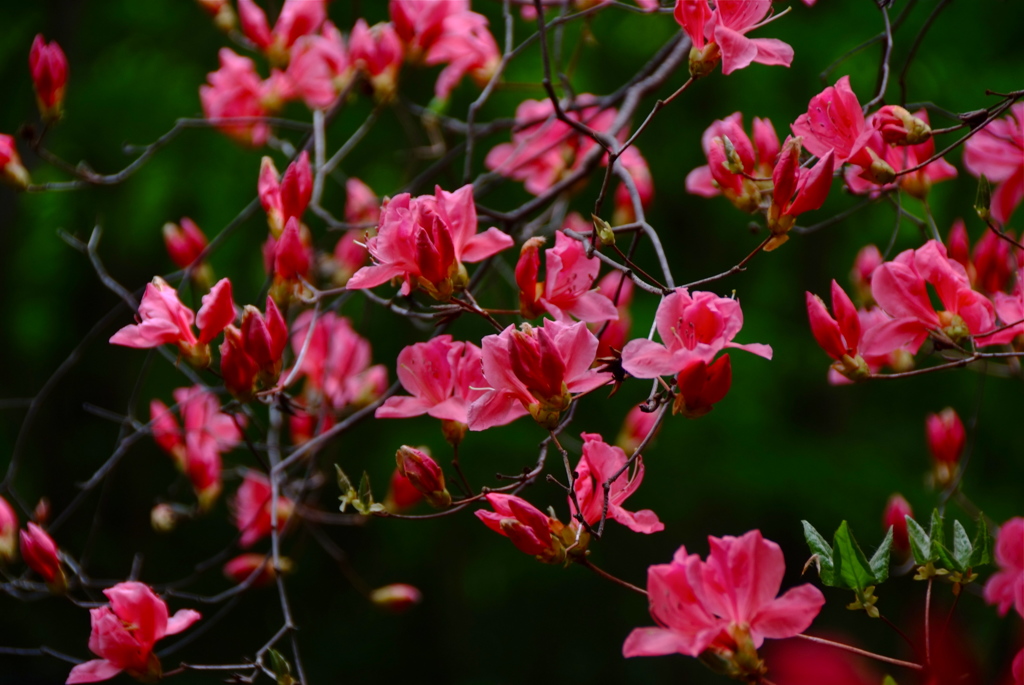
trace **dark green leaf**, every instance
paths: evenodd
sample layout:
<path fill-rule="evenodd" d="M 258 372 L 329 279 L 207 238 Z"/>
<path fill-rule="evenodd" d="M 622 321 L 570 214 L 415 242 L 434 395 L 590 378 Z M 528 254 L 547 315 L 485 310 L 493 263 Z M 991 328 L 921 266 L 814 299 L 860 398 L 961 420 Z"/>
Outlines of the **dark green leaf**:
<path fill-rule="evenodd" d="M 866 557 L 849 530 L 847 522 L 843 521 L 835 533 L 833 545 L 835 574 L 845 587 L 861 592 L 874 583 L 874 575 Z"/>
<path fill-rule="evenodd" d="M 953 526 L 953 559 L 959 567 L 955 570 L 962 571 L 970 566 L 970 558 L 973 551 L 973 547 L 963 526 L 958 520 L 955 520 Z"/>
<path fill-rule="evenodd" d="M 960 570 L 956 568 L 956 563 L 945 545 L 944 526 L 943 516 L 936 507 L 932 512 L 930 529 L 929 533 L 931 540 L 931 544 L 930 555 L 931 559 L 940 561 L 942 566 L 946 568 Z"/>
<path fill-rule="evenodd" d="M 890 554 L 893 541 L 893 527 L 890 526 L 882 542 L 870 560 L 870 567 L 874 577 L 874 581 L 877 585 L 886 581 L 889 575 Z"/>
<path fill-rule="evenodd" d="M 994 541 L 988 530 L 986 520 L 983 514 L 979 514 L 978 522 L 978 526 L 973 544 L 973 550 L 970 556 L 969 562 L 969 566 L 974 567 L 992 563 L 992 546 Z"/>
<path fill-rule="evenodd" d="M 927 532 L 910 516 L 906 516 L 908 535 L 914 560 L 919 565 L 923 565 L 935 559 L 931 555 L 931 539 Z"/>
<path fill-rule="evenodd" d="M 823 584 L 831 587 L 835 587 L 835 578 L 833 562 L 833 550 L 827 542 L 810 523 L 806 521 L 802 521 L 805 538 L 812 553 L 817 555 L 819 563 L 819 574 Z"/>

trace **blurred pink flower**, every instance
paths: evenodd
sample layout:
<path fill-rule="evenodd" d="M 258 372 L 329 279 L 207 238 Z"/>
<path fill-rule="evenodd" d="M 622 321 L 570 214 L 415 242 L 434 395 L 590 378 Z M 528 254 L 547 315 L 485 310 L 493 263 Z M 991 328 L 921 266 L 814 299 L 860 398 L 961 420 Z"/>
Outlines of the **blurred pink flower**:
<path fill-rule="evenodd" d="M 199 90 L 204 114 L 207 119 L 238 118 L 245 117 L 258 118 L 268 116 L 269 108 L 264 104 L 275 99 L 272 83 L 263 84 L 251 59 L 239 56 L 227 47 L 219 51 L 220 68 L 208 75 L 209 85 L 202 85 Z M 219 129 L 241 143 L 259 148 L 265 143 L 270 133 L 270 128 L 268 124 L 255 121 L 251 123 L 218 124 Z"/>
<path fill-rule="evenodd" d="M 995 554 L 996 562 L 1000 570 L 991 576 L 985 586 L 985 598 L 988 603 L 997 605 L 1000 615 L 1005 615 L 1011 606 L 1015 607 L 1018 614 L 1024 618 L 1024 517 L 1015 517 L 1004 523 L 999 532 L 996 543 Z"/>
<path fill-rule="evenodd" d="M 19 542 L 21 558 L 28 567 L 42 578 L 48 585 L 62 587 L 65 581 L 57 545 L 49 535 L 43 529 L 32 522 L 28 522 L 25 530 L 20 531 Z"/>
<path fill-rule="evenodd" d="M 232 502 L 232 514 L 234 523 L 241 534 L 239 544 L 244 548 L 250 547 L 262 538 L 270 535 L 272 530 L 272 491 L 270 482 L 264 474 L 247 469 L 243 480 Z M 277 531 L 282 531 L 293 513 L 294 502 L 280 493 L 277 499 Z"/>
<path fill-rule="evenodd" d="M 274 236 L 279 239 L 289 219 L 294 217 L 300 221 L 311 199 L 313 186 L 313 178 L 308 153 L 304 150 L 286 169 L 283 177 L 279 175 L 272 159 L 268 156 L 262 157 L 257 187 L 259 199 L 267 215 L 270 229 Z"/>
<path fill-rule="evenodd" d="M 1024 198 L 1024 101 L 1010 107 L 1010 116 L 992 121 L 964 143 L 964 164 L 971 174 L 979 177 L 983 174 L 997 186 L 992 196 L 991 208 L 992 216 L 1001 223 L 1007 223 L 1014 211 Z"/>
<path fill-rule="evenodd" d="M 30 49 L 29 60 L 30 71 L 40 112 L 44 120 L 51 122 L 60 119 L 68 73 L 68 63 L 64 52 L 56 41 L 46 42 L 42 34 L 37 34 Z"/>

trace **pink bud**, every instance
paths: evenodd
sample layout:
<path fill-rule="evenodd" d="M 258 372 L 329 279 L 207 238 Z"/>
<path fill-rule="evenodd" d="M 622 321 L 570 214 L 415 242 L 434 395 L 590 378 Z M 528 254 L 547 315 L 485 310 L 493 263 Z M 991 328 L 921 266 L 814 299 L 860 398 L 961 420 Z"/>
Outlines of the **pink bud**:
<path fill-rule="evenodd" d="M 627 414 L 615 444 L 622 449 L 628 455 L 632 455 L 655 426 L 658 413 L 657 411 L 647 412 L 643 411 L 641 405 L 637 405 Z"/>
<path fill-rule="evenodd" d="M 929 414 L 926 419 L 926 435 L 928 446 L 933 458 L 937 462 L 953 465 L 958 463 L 963 451 L 966 440 L 965 428 L 960 418 L 954 409 L 948 407 L 937 414 Z"/>
<path fill-rule="evenodd" d="M 272 298 L 267 297 L 267 314 L 264 318 L 256 308 L 250 305 L 246 306 L 242 321 L 241 332 L 245 351 L 263 373 L 276 377 L 280 370 L 280 364 L 287 341 L 287 325 Z"/>
<path fill-rule="evenodd" d="M 196 224 L 187 217 L 182 217 L 180 225 L 169 222 L 163 226 L 163 237 L 168 252 L 173 262 L 180 268 L 186 268 L 196 260 L 206 247 L 208 242 L 206 237 Z"/>
<path fill-rule="evenodd" d="M 371 602 L 378 607 L 397 613 L 405 612 L 413 606 L 421 602 L 422 596 L 419 590 L 413 586 L 406 584 L 391 584 L 373 590 L 369 596 Z"/>
<path fill-rule="evenodd" d="M 5 134 L 0 134 L 0 181 L 5 183 L 19 190 L 24 190 L 30 183 L 29 175 L 22 163 L 12 136 Z"/>
<path fill-rule="evenodd" d="M 311 261 L 308 248 L 304 245 L 300 233 L 298 218 L 292 217 L 287 224 L 276 247 L 274 261 L 275 279 L 283 281 L 296 281 L 309 275 Z"/>
<path fill-rule="evenodd" d="M 17 544 L 16 540 L 19 522 L 16 514 L 13 509 L 3 497 L 0 497 L 0 563 L 9 563 L 15 558 L 16 554 Z"/>
<path fill-rule="evenodd" d="M 402 474 L 401 469 L 396 468 L 392 475 L 387 496 L 385 502 L 387 509 L 396 513 L 400 513 L 414 506 L 423 499 L 423 495 L 407 477 Z"/>
<path fill-rule="evenodd" d="M 711 411 L 714 405 L 725 397 L 731 385 L 731 364 L 729 355 L 725 354 L 710 365 L 701 360 L 689 363 L 677 376 L 679 392 L 673 407 L 674 413 L 681 413 L 689 418 L 697 418 Z"/>
<path fill-rule="evenodd" d="M 883 139 L 887 144 L 901 146 L 922 144 L 931 138 L 931 129 L 927 123 L 916 117 L 902 107 L 894 105 L 887 105 L 879 109 L 871 120 L 875 128 L 880 131 Z"/>
<path fill-rule="evenodd" d="M 520 257 L 515 268 L 515 279 L 519 289 L 520 310 L 525 318 L 536 318 L 545 312 L 538 300 L 543 293 L 543 282 L 538 283 L 538 277 L 540 266 L 540 248 L 546 241 L 541 237 L 533 237 L 526 241 L 521 249 Z"/>
<path fill-rule="evenodd" d="M 345 216 L 346 222 L 355 224 L 370 223 L 377 224 L 380 213 L 380 201 L 369 186 L 357 178 L 351 177 L 346 182 L 346 193 Z"/>
<path fill-rule="evenodd" d="M 219 348 L 221 355 L 220 371 L 226 388 L 234 397 L 243 402 L 251 400 L 254 393 L 254 386 L 258 369 L 256 362 L 246 353 L 242 334 L 234 325 L 226 327 L 224 341 Z"/>
<path fill-rule="evenodd" d="M 418 491 L 422 493 L 430 505 L 439 509 L 445 509 L 451 505 L 451 497 L 446 488 L 443 472 L 436 462 L 424 452 L 418 449 L 403 445 L 396 453 L 396 461 L 398 470 Z"/>
<path fill-rule="evenodd" d="M 238 0 L 238 11 L 242 30 L 245 36 L 261 50 L 267 50 L 273 41 L 265 12 L 251 0 Z"/>
<path fill-rule="evenodd" d="M 913 516 L 911 506 L 903 496 L 897 493 L 889 498 L 883 516 L 883 527 L 887 529 L 891 526 L 893 530 L 893 545 L 899 551 L 905 553 L 910 549 L 907 528 L 906 516 Z"/>
<path fill-rule="evenodd" d="M 947 240 L 947 250 L 949 258 L 959 263 L 969 270 L 970 264 L 970 258 L 969 239 L 964 222 L 962 218 L 957 218 L 954 222 L 950 230 Z"/>
<path fill-rule="evenodd" d="M 223 569 L 225 577 L 236 585 L 245 582 L 256 572 L 256 576 L 250 581 L 249 587 L 256 588 L 267 586 L 276 579 L 277 573 L 274 568 L 273 560 L 269 555 L 258 553 L 243 553 L 226 563 Z M 281 572 L 285 574 L 290 573 L 293 567 L 292 561 L 286 557 L 280 557 L 279 562 Z"/>
<path fill-rule="evenodd" d="M 557 528 L 560 532 L 564 527 L 561 523 L 552 519 L 528 502 L 514 495 L 491 493 L 485 496 L 494 511 L 478 510 L 474 513 L 488 528 L 508 538 L 522 552 L 536 556 L 547 563 L 560 563 L 565 560 L 566 551 L 558 538 L 553 534 Z"/>
<path fill-rule="evenodd" d="M 60 118 L 68 72 L 68 63 L 63 51 L 55 41 L 47 43 L 40 33 L 35 38 L 30 50 L 29 63 L 40 112 L 45 122 L 53 122 Z"/>
<path fill-rule="evenodd" d="M 66 583 L 60 561 L 57 546 L 50 536 L 41 528 L 34 523 L 28 522 L 27 530 L 20 531 L 20 549 L 22 558 L 28 567 L 39 574 L 48 585 L 62 588 Z"/>
<path fill-rule="evenodd" d="M 310 201 L 313 187 L 313 181 L 308 152 L 304 150 L 295 162 L 290 163 L 281 179 L 280 190 L 280 202 L 285 225 L 292 216 L 300 219 Z"/>

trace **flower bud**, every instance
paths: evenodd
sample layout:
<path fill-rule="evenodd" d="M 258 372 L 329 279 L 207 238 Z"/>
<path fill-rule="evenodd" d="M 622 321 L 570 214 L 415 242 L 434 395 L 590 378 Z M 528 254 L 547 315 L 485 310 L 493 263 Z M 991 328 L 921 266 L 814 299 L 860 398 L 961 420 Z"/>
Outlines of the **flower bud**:
<path fill-rule="evenodd" d="M 236 27 L 237 23 L 237 17 L 229 1 L 230 0 L 197 0 L 197 4 L 213 18 L 214 24 L 221 32 L 228 33 Z"/>
<path fill-rule="evenodd" d="M 414 506 L 423 499 L 423 495 L 412 483 L 409 479 L 402 474 L 401 470 L 396 468 L 391 477 L 388 493 L 384 502 L 385 508 L 391 513 L 399 513 Z"/>
<path fill-rule="evenodd" d="M 643 411 L 642 406 L 638 405 L 631 410 L 627 415 L 616 441 L 616 446 L 620 447 L 627 455 L 631 455 L 647 437 L 651 430 L 655 428 L 658 411 L 647 412 Z"/>
<path fill-rule="evenodd" d="M 29 175 L 23 164 L 17 151 L 13 137 L 6 134 L 0 134 L 0 180 L 18 190 L 24 190 L 30 183 Z"/>
<path fill-rule="evenodd" d="M 374 605 L 395 613 L 402 613 L 421 602 L 422 596 L 419 590 L 413 586 L 406 584 L 391 584 L 371 591 L 369 598 Z"/>
<path fill-rule="evenodd" d="M 926 440 L 934 463 L 936 481 L 941 486 L 947 485 L 952 479 L 966 443 L 966 435 L 964 425 L 954 409 L 948 407 L 937 414 L 929 414 L 926 419 Z"/>
<path fill-rule="evenodd" d="M 45 525 L 49 520 L 51 511 L 51 507 L 49 499 L 45 497 L 41 497 L 37 503 L 33 513 L 33 520 L 39 525 Z"/>
<path fill-rule="evenodd" d="M 187 268 L 196 260 L 206 247 L 208 242 L 206 237 L 196 224 L 189 217 L 182 217 L 180 225 L 172 222 L 165 223 L 162 229 L 165 245 L 169 255 L 174 263 L 180 268 Z"/>
<path fill-rule="evenodd" d="M 56 121 L 61 117 L 64 94 L 68 71 L 67 59 L 59 45 L 54 41 L 47 44 L 40 33 L 35 38 L 31 47 L 29 58 L 30 71 L 37 97 L 37 103 L 44 122 L 51 123 Z"/>
<path fill-rule="evenodd" d="M 894 105 L 888 105 L 879 109 L 874 118 L 874 125 L 880 132 L 884 141 L 891 145 L 905 146 L 923 143 L 931 138 L 931 130 L 929 125 L 906 110 L 902 107 Z"/>
<path fill-rule="evenodd" d="M 679 373 L 677 379 L 678 393 L 673 406 L 673 413 L 681 413 L 688 418 L 698 418 L 711 411 L 714 405 L 725 397 L 731 385 L 731 362 L 728 354 L 725 354 L 709 366 L 702 359 L 691 363 Z"/>
<path fill-rule="evenodd" d="M 886 530 L 891 526 L 893 530 L 893 545 L 895 549 L 904 554 L 910 549 L 907 528 L 906 516 L 913 516 L 911 506 L 902 495 L 895 493 L 888 500 L 883 517 L 883 526 Z"/>
<path fill-rule="evenodd" d="M 29 522 L 26 530 L 20 531 L 20 550 L 22 558 L 28 567 L 41 576 L 53 592 L 63 592 L 66 588 L 66 580 L 59 557 L 58 548 L 50 536 L 41 528 L 34 523 Z"/>
<path fill-rule="evenodd" d="M 871 292 L 871 278 L 876 268 L 885 262 L 877 246 L 870 244 L 862 248 L 856 256 L 850 276 L 854 286 L 858 300 L 867 306 L 874 302 L 873 296 Z"/>
<path fill-rule="evenodd" d="M 175 530 L 179 517 L 178 513 L 172 504 L 160 503 L 152 507 L 150 520 L 152 529 L 158 533 L 168 533 Z"/>
<path fill-rule="evenodd" d="M 259 553 L 244 553 L 227 562 L 223 569 L 225 577 L 236 584 L 240 584 L 248 580 L 253 573 L 257 574 L 250 583 L 249 587 L 257 588 L 269 585 L 277 576 L 274 566 L 272 557 Z M 290 574 L 294 566 L 293 562 L 288 557 L 279 557 L 279 567 L 282 574 Z"/>
<path fill-rule="evenodd" d="M 0 497 L 0 564 L 13 562 L 17 555 L 17 543 L 18 519 L 16 514 L 13 509 L 3 497 Z"/>
<path fill-rule="evenodd" d="M 515 278 L 519 289 L 520 311 L 525 318 L 536 318 L 545 311 L 539 302 L 544 290 L 544 282 L 538 282 L 540 263 L 540 250 L 546 241 L 543 237 L 533 237 L 526 241 L 521 249 L 520 256 L 515 269 Z"/>
<path fill-rule="evenodd" d="M 220 371 L 227 390 L 237 399 L 242 402 L 249 402 L 253 397 L 258 368 L 256 364 L 246 352 L 241 332 L 234 325 L 229 325 L 224 330 L 224 341 L 219 347 L 221 355 Z"/>
<path fill-rule="evenodd" d="M 451 505 L 451 497 L 445 486 L 443 471 L 434 460 L 424 452 L 418 449 L 403 445 L 396 453 L 396 463 L 401 474 L 407 478 L 413 486 L 423 494 L 430 505 L 439 509 L 445 509 Z"/>

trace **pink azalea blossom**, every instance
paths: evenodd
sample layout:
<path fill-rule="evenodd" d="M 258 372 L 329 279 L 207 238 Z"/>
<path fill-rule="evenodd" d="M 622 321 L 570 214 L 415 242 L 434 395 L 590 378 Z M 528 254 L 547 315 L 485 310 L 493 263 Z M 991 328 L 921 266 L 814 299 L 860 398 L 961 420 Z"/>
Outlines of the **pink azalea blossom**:
<path fill-rule="evenodd" d="M 272 31 L 270 28 L 265 13 L 251 0 L 238 0 L 238 12 L 243 33 L 276 64 L 287 64 L 289 50 L 301 37 L 315 33 L 326 20 L 325 0 L 285 0 L 279 16 Z"/>
<path fill-rule="evenodd" d="M 463 289 L 468 282 L 468 275 L 462 262 L 479 262 L 513 245 L 513 238 L 493 227 L 482 233 L 477 233 L 477 217 L 472 185 L 467 185 L 451 193 L 436 187 L 435 194 L 416 197 L 403 193 L 385 202 L 382 208 L 378 234 L 367 240 L 367 248 L 375 264 L 361 269 L 346 283 L 349 289 L 371 288 L 397 278 L 404 280 L 400 292 L 405 296 L 418 286 L 436 299 L 444 301 L 450 298 L 453 292 Z"/>
<path fill-rule="evenodd" d="M 865 377 L 870 371 L 868 365 L 860 355 L 862 332 L 859 314 L 849 297 L 834 279 L 831 286 L 831 298 L 834 315 L 830 315 L 821 298 L 809 292 L 806 293 L 806 304 L 812 333 L 821 348 L 836 362 L 831 368 L 848 378 L 855 380 Z"/>
<path fill-rule="evenodd" d="M 397 87 L 398 72 L 402 64 L 404 51 L 401 41 L 392 24 L 378 24 L 370 28 L 364 19 L 360 18 L 356 22 L 350 35 L 349 46 L 351 59 L 354 65 L 368 77 L 378 100 L 382 102 L 388 102 L 394 97 Z"/>
<path fill-rule="evenodd" d="M 568 323 L 571 315 L 582 321 L 599 323 L 617 318 L 616 306 L 608 297 L 592 287 L 600 269 L 600 262 L 596 258 L 587 256 L 586 249 L 581 242 L 559 231 L 555 235 L 555 247 L 545 251 L 546 265 L 546 279 L 538 283 L 539 259 L 539 246 L 544 243 L 544 238 L 532 238 L 524 244 L 516 270 L 516 280 L 520 290 L 521 311 L 526 318 L 534 318 L 546 312 L 558 320 Z"/>
<path fill-rule="evenodd" d="M 772 347 L 762 344 L 739 344 L 731 341 L 743 326 L 743 317 L 739 302 L 733 299 L 720 297 L 710 292 L 697 291 L 691 295 L 686 288 L 679 288 L 661 300 L 656 313 L 656 325 L 663 344 L 644 339 L 631 340 L 622 351 L 623 368 L 636 378 L 655 378 L 662 375 L 677 374 L 692 361 L 699 360 L 710 363 L 719 352 L 726 348 L 743 349 L 768 359 L 772 357 Z"/>
<path fill-rule="evenodd" d="M 355 74 L 341 32 L 328 20 L 323 25 L 321 33 L 301 36 L 291 48 L 287 70 L 277 78 L 282 87 L 281 97 L 285 99 L 302 99 L 310 109 L 326 109 L 332 106 L 340 93 L 350 84 Z"/>
<path fill-rule="evenodd" d="M 869 244 L 860 249 L 855 258 L 850 277 L 856 290 L 856 296 L 860 302 L 868 305 L 874 302 L 871 292 L 871 279 L 874 272 L 884 261 L 880 251 L 875 245 Z"/>
<path fill-rule="evenodd" d="M 196 260 L 206 247 L 208 243 L 206 236 L 196 224 L 188 217 L 182 217 L 180 225 L 168 222 L 161 228 L 166 248 L 173 262 L 182 269 L 187 268 Z"/>
<path fill-rule="evenodd" d="M 998 292 L 993 297 L 994 306 L 999 317 L 1005 327 L 1001 330 L 983 339 L 983 344 L 1009 344 L 1020 338 L 1024 338 L 1024 268 L 1017 272 L 1016 282 L 1013 291 L 1009 294 Z"/>
<path fill-rule="evenodd" d="M 598 282 L 597 291 L 616 304 L 617 318 L 601 324 L 593 324 L 589 327 L 599 338 L 600 345 L 597 355 L 599 359 L 613 355 L 613 350 L 621 351 L 628 339 L 632 321 L 629 309 L 632 302 L 634 287 L 632 280 L 622 272 L 616 271 L 611 271 Z"/>
<path fill-rule="evenodd" d="M 643 411 L 644 405 L 637 405 L 631 409 L 624 420 L 615 444 L 629 455 L 636 451 L 652 430 L 660 430 L 660 424 L 657 424 L 658 411 Z"/>
<path fill-rule="evenodd" d="M 38 34 L 35 38 L 30 49 L 29 60 L 30 71 L 40 112 L 45 121 L 54 121 L 60 118 L 68 72 L 68 63 L 64 52 L 56 41 L 47 43 L 42 35 Z"/>
<path fill-rule="evenodd" d="M 384 503 L 387 510 L 394 513 L 400 513 L 414 506 L 423 500 L 423 493 L 418 490 L 402 472 L 398 467 L 392 473 L 387 496 Z"/>
<path fill-rule="evenodd" d="M 835 164 L 833 150 L 829 150 L 808 170 L 800 169 L 801 138 L 787 137 L 778 163 L 772 173 L 773 185 L 772 199 L 767 216 L 768 227 L 773 234 L 773 240 L 768 243 L 766 250 L 774 249 L 788 238 L 787 234 L 800 214 L 820 208 L 826 199 L 830 189 Z"/>
<path fill-rule="evenodd" d="M 446 421 L 468 424 L 468 406 L 483 394 L 482 388 L 486 386 L 481 367 L 481 349 L 472 343 L 454 341 L 450 335 L 440 335 L 428 341 L 407 346 L 398 354 L 397 375 L 403 386 L 412 396 L 391 396 L 375 413 L 375 418 L 404 418 L 425 414 Z"/>
<path fill-rule="evenodd" d="M 327 311 L 319 317 L 313 330 L 312 338 L 299 367 L 299 372 L 307 378 L 307 391 L 325 400 L 333 410 L 339 411 L 350 405 L 362 406 L 372 401 L 387 387 L 387 369 L 382 365 L 371 366 L 371 344 L 354 331 L 349 320 Z M 313 315 L 310 310 L 299 315 L 293 324 L 291 340 L 293 353 L 298 357 L 302 352 Z"/>
<path fill-rule="evenodd" d="M 19 542 L 21 558 L 30 569 L 35 572 L 49 585 L 58 588 L 63 588 L 66 583 L 57 545 L 53 540 L 43 529 L 32 522 L 28 522 L 25 530 L 20 531 Z"/>
<path fill-rule="evenodd" d="M 279 175 L 272 159 L 268 156 L 262 157 L 257 187 L 259 199 L 267 215 L 270 228 L 273 236 L 279 238 L 290 218 L 301 219 L 311 199 L 313 186 L 313 178 L 308 153 L 304 150 L 296 160 L 290 163 L 283 176 Z"/>
<path fill-rule="evenodd" d="M 1024 257 L 1024 253 L 1014 252 L 1010 243 L 995 232 L 986 229 L 971 252 L 969 239 L 963 219 L 958 218 L 954 222 L 947 238 L 947 250 L 949 257 L 962 265 L 965 269 L 972 285 L 982 291 L 995 294 L 1006 290 L 1014 274 L 1016 264 Z M 1012 232 L 1006 232 L 1007 237 L 1013 238 Z"/>
<path fill-rule="evenodd" d="M 178 299 L 176 291 L 160 277 L 154 277 L 153 281 L 147 285 L 138 310 L 139 323 L 123 327 L 109 339 L 109 343 L 141 349 L 157 347 L 169 343 L 177 344 L 181 353 L 197 366 L 204 367 L 210 363 L 208 345 L 235 317 L 230 280 L 222 278 L 202 299 L 202 305 L 197 316 Z M 198 339 L 192 329 L 193 320 L 198 325 L 199 333 Z"/>
<path fill-rule="evenodd" d="M 911 506 L 903 496 L 897 493 L 892 495 L 887 502 L 883 515 L 883 529 L 888 530 L 891 526 L 893 530 L 893 546 L 898 552 L 906 554 L 910 549 L 906 517 L 914 515 Z"/>
<path fill-rule="evenodd" d="M 740 537 L 709 538 L 710 553 L 706 561 L 680 547 L 671 563 L 651 566 L 648 571 L 648 592 L 651 614 L 659 626 L 635 629 L 624 642 L 623 652 L 626 657 L 663 655 L 679 653 L 695 657 L 708 650 L 719 658 L 731 660 L 737 653 L 759 648 L 766 638 L 781 639 L 795 636 L 808 628 L 826 601 L 819 589 L 807 584 L 796 587 L 777 598 L 785 570 L 783 554 L 778 545 L 762 538 L 760 531 L 754 530 Z"/>
<path fill-rule="evenodd" d="M 579 503 L 579 511 L 588 525 L 596 525 L 601 521 L 605 498 L 604 484 L 627 463 L 627 457 L 622 448 L 606 444 L 599 433 L 582 433 L 583 445 L 581 458 L 575 468 L 577 475 L 574 485 L 576 499 Z M 638 455 L 630 473 L 628 469 L 612 482 L 608 500 L 607 518 L 617 521 L 631 530 L 647 534 L 663 530 L 664 526 L 652 510 L 626 511 L 621 504 L 635 492 L 642 482 L 644 474 L 643 458 Z M 576 515 L 575 504 L 570 496 L 569 501 L 570 510 Z"/>
<path fill-rule="evenodd" d="M 422 450 L 403 445 L 396 451 L 396 463 L 398 471 L 408 480 L 413 487 L 423 494 L 427 502 L 436 509 L 445 509 L 451 505 L 452 499 L 446 488 L 444 476 L 442 469 L 430 455 Z"/>
<path fill-rule="evenodd" d="M 730 357 L 725 353 L 711 364 L 699 359 L 691 361 L 677 374 L 676 381 L 678 392 L 673 405 L 673 413 L 681 413 L 688 418 L 699 418 L 712 410 L 714 405 L 724 399 L 731 386 L 732 374 Z"/>
<path fill-rule="evenodd" d="M 389 0 L 389 13 L 396 32 L 404 45 L 407 59 L 414 63 L 421 61 L 430 49 L 441 37 L 445 30 L 445 22 L 448 18 L 470 12 L 470 0 L 434 0 L 430 3 L 419 0 Z"/>
<path fill-rule="evenodd" d="M 898 330 L 908 339 L 921 339 L 932 331 L 939 331 L 955 343 L 971 335 L 978 336 L 993 330 L 996 317 L 992 303 L 980 293 L 972 290 L 965 270 L 960 264 L 948 257 L 944 245 L 932 239 L 917 250 L 908 250 L 878 267 L 872 276 L 872 293 L 879 306 L 895 319 L 890 326 L 894 331 Z M 937 312 L 933 306 L 926 285 L 934 288 L 945 309 Z"/>
<path fill-rule="evenodd" d="M 934 460 L 940 462 L 954 466 L 958 463 L 966 444 L 966 432 L 962 421 L 954 409 L 948 407 L 937 414 L 928 414 L 925 424 L 928 448 Z"/>
<path fill-rule="evenodd" d="M 772 9 L 772 0 L 715 0 L 714 10 L 709 7 L 707 0 L 677 0 L 674 16 L 692 41 L 694 47 L 690 57 L 690 72 L 696 77 L 707 75 L 721 58 L 723 76 L 756 62 L 767 65 L 790 66 L 794 53 L 791 46 L 777 39 L 750 39 L 744 35 L 767 23 L 766 17 Z"/>
<path fill-rule="evenodd" d="M 985 586 L 985 599 L 990 604 L 997 605 L 1000 615 L 1005 615 L 1012 605 L 1020 616 L 1024 618 L 1024 517 L 1014 517 L 1002 525 L 997 538 L 995 552 L 996 562 L 1000 570 L 991 576 Z"/>
<path fill-rule="evenodd" d="M 308 243 L 309 237 L 309 229 L 301 228 L 298 218 L 291 217 L 287 222 L 279 240 L 275 243 L 274 260 L 274 274 L 275 284 L 286 283 L 299 284 L 299 279 L 309 279 L 313 260 L 311 247 Z"/>
<path fill-rule="evenodd" d="M 0 497 L 0 563 L 9 563 L 15 558 L 18 545 L 18 529 L 19 525 L 18 518 L 15 512 L 8 502 L 2 497 Z"/>
<path fill-rule="evenodd" d="M 120 583 L 103 591 L 110 601 L 109 605 L 90 609 L 91 631 L 88 649 L 101 658 L 74 666 L 66 681 L 67 685 L 96 682 L 109 679 L 122 672 L 145 682 L 153 682 L 162 676 L 162 666 L 153 651 L 155 643 L 167 636 L 182 632 L 201 618 L 199 612 L 183 608 L 170 617 L 166 603 L 144 584 L 132 581 Z"/>
<path fill-rule="evenodd" d="M 248 469 L 232 503 L 233 520 L 241 535 L 239 543 L 244 549 L 250 547 L 262 538 L 270 535 L 272 530 L 272 492 L 270 482 L 264 474 Z M 294 502 L 280 494 L 277 499 L 277 531 L 282 531 L 290 518 L 294 509 Z"/>
<path fill-rule="evenodd" d="M 447 100 L 451 91 L 465 75 L 469 75 L 479 87 L 484 87 L 493 75 L 500 61 L 500 52 L 493 37 L 487 28 L 488 20 L 482 15 L 468 11 L 449 15 L 443 19 L 443 32 L 426 53 L 426 65 L 446 64 L 435 84 L 435 97 L 441 100 Z"/>
<path fill-rule="evenodd" d="M 992 121 L 965 142 L 964 163 L 970 173 L 978 177 L 983 174 L 997 186 L 992 196 L 991 207 L 992 216 L 1002 224 L 1007 223 L 1024 196 L 1024 102 L 1019 102 L 1010 108 L 1010 116 Z"/>
<path fill-rule="evenodd" d="M 560 537 L 564 526 L 521 498 L 513 495 L 490 493 L 485 496 L 494 511 L 478 510 L 474 513 L 488 528 L 508 538 L 521 551 L 548 563 L 559 563 L 565 559 L 565 550 Z"/>
<path fill-rule="evenodd" d="M 693 170 L 687 175 L 685 183 L 687 192 L 705 197 L 712 197 L 722 194 L 741 210 L 753 212 L 760 206 L 762 183 L 750 180 L 749 176 L 764 178 L 771 176 L 780 150 L 779 141 L 770 120 L 755 117 L 753 121 L 753 139 L 743 130 L 742 113 L 736 112 L 724 119 L 714 121 L 702 135 L 702 146 L 709 163 Z"/>
<path fill-rule="evenodd" d="M 19 190 L 24 190 L 30 183 L 29 175 L 22 163 L 12 136 L 5 134 L 0 134 L 0 181 L 5 183 Z"/>
<path fill-rule="evenodd" d="M 258 588 L 268 586 L 277 576 L 271 555 L 259 553 L 244 553 L 228 561 L 223 568 L 224 576 L 230 581 L 237 585 L 247 582 L 249 588 Z M 282 572 L 287 573 L 291 568 L 291 561 L 286 557 L 279 557 Z"/>
<path fill-rule="evenodd" d="M 209 119 L 248 117 L 266 117 L 270 112 L 266 104 L 274 99 L 272 84 L 262 82 L 251 59 L 239 56 L 228 48 L 222 48 L 219 53 L 220 69 L 208 75 L 209 84 L 199 87 L 200 97 L 205 117 Z M 225 124 L 217 126 L 225 133 L 241 143 L 259 148 L 265 143 L 270 133 L 270 126 L 265 123 L 251 123 Z"/>
<path fill-rule="evenodd" d="M 571 325 L 546 319 L 541 327 L 533 327 L 524 323 L 518 331 L 512 324 L 498 334 L 485 337 L 482 343 L 483 373 L 487 383 L 486 392 L 471 404 L 468 413 L 469 430 L 478 431 L 508 423 L 528 413 L 545 428 L 552 429 L 557 425 L 561 412 L 568 408 L 575 394 L 584 394 L 608 383 L 612 375 L 591 369 L 599 343 L 583 322 Z"/>

